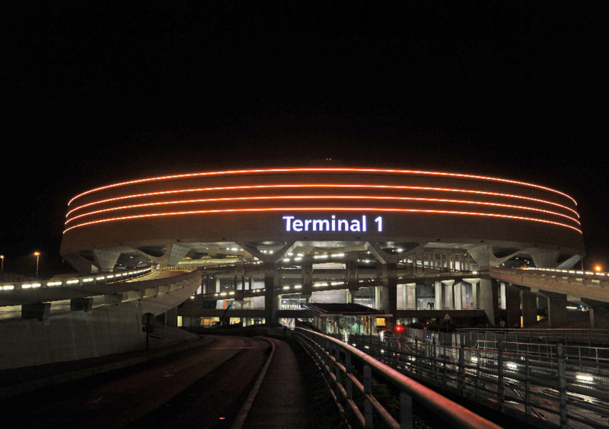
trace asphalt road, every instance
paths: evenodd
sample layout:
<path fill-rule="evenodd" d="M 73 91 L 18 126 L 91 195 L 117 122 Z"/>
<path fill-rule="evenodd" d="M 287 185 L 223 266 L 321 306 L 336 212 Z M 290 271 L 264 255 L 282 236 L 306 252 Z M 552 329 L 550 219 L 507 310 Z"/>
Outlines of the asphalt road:
<path fill-rule="evenodd" d="M 239 410 L 264 363 L 271 347 L 267 341 L 254 337 L 213 337 L 207 345 L 151 362 L 78 382 L 46 389 L 12 399 L 0 404 L 0 411 L 5 427 L 26 428 L 130 428 L 220 428 L 227 427 Z"/>

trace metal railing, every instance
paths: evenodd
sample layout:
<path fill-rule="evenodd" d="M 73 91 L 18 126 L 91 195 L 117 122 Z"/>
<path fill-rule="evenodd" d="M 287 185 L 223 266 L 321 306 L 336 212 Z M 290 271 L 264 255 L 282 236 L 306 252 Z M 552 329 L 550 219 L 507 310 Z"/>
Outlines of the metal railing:
<path fill-rule="evenodd" d="M 423 407 L 433 415 L 443 420 L 446 426 L 461 428 L 498 428 L 500 427 L 422 385 L 394 369 L 352 346 L 332 337 L 301 328 L 296 328 L 297 338 L 324 372 L 333 389 L 333 394 L 340 409 L 342 410 L 362 427 L 373 428 L 379 417 L 384 425 L 393 428 L 413 428 L 413 402 Z M 399 406 L 391 412 L 373 392 L 373 380 L 388 384 L 399 391 Z"/>
<path fill-rule="evenodd" d="M 476 342 L 482 347 L 467 347 L 461 344 L 453 346 L 447 339 L 451 334 L 438 335 L 427 331 L 412 330 L 413 337 L 399 336 L 349 336 L 349 343 L 375 357 L 380 361 L 411 377 L 485 406 L 501 414 L 509 415 L 530 424 L 566 428 L 605 428 L 609 426 L 609 355 L 608 348 L 555 344 L 517 344 L 498 341 L 491 343 Z M 529 352 L 523 352 L 527 346 Z"/>

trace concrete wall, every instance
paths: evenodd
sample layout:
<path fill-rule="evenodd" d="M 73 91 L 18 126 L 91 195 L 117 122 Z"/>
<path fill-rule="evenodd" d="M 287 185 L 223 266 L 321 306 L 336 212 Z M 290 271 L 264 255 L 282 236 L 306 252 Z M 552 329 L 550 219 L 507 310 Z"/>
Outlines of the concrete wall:
<path fill-rule="evenodd" d="M 27 320 L 4 323 L 0 324 L 0 337 L 2 345 L 0 349 L 0 368 L 5 369 L 37 365 L 82 359 L 135 350 L 145 347 L 145 334 L 141 332 L 141 302 L 136 301 L 116 306 L 108 306 L 97 308 L 89 312 L 72 312 L 52 317 L 42 321 L 35 320 Z"/>
<path fill-rule="evenodd" d="M 142 314 L 151 313 L 157 316 L 173 309 L 192 295 L 200 285 L 200 276 L 191 276 L 181 287 L 163 293 L 139 300 L 135 300 L 97 307 L 89 311 L 72 311 L 51 316 L 42 320 L 34 319 L 20 319 L 0 323 L 0 370 L 90 358 L 142 349 L 145 347 L 146 334 L 142 330 Z"/>

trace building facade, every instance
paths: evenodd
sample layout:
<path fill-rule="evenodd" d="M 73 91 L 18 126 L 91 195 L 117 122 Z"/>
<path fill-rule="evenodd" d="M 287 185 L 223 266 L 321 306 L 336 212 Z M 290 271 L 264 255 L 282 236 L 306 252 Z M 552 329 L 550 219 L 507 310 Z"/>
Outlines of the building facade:
<path fill-rule="evenodd" d="M 500 287 L 485 274 L 491 266 L 573 267 L 585 254 L 576 200 L 562 192 L 544 186 L 500 178 L 443 172 L 351 167 L 312 167 L 213 171 L 147 178 L 112 184 L 81 193 L 70 200 L 60 254 L 81 272 L 107 272 L 140 264 L 197 266 L 207 270 L 198 294 L 181 308 L 183 319 L 196 324 L 225 313 L 242 320 L 297 317 L 304 303 L 356 303 L 381 310 L 388 315 L 388 323 L 413 318 L 421 311 L 440 313 L 478 311 L 494 325 L 505 297 Z"/>

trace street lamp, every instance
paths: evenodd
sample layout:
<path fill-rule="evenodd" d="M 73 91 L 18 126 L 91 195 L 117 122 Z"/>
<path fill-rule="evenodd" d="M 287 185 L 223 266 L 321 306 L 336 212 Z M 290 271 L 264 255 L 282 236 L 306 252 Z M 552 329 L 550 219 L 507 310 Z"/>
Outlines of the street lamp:
<path fill-rule="evenodd" d="M 0 255 L 1 265 L 0 271 L 3 271 L 4 260 L 5 256 L 4 255 Z"/>
<path fill-rule="evenodd" d="M 34 254 L 36 257 L 36 274 L 35 278 L 37 279 L 38 278 L 39 264 L 39 260 L 40 252 L 35 252 Z"/>

